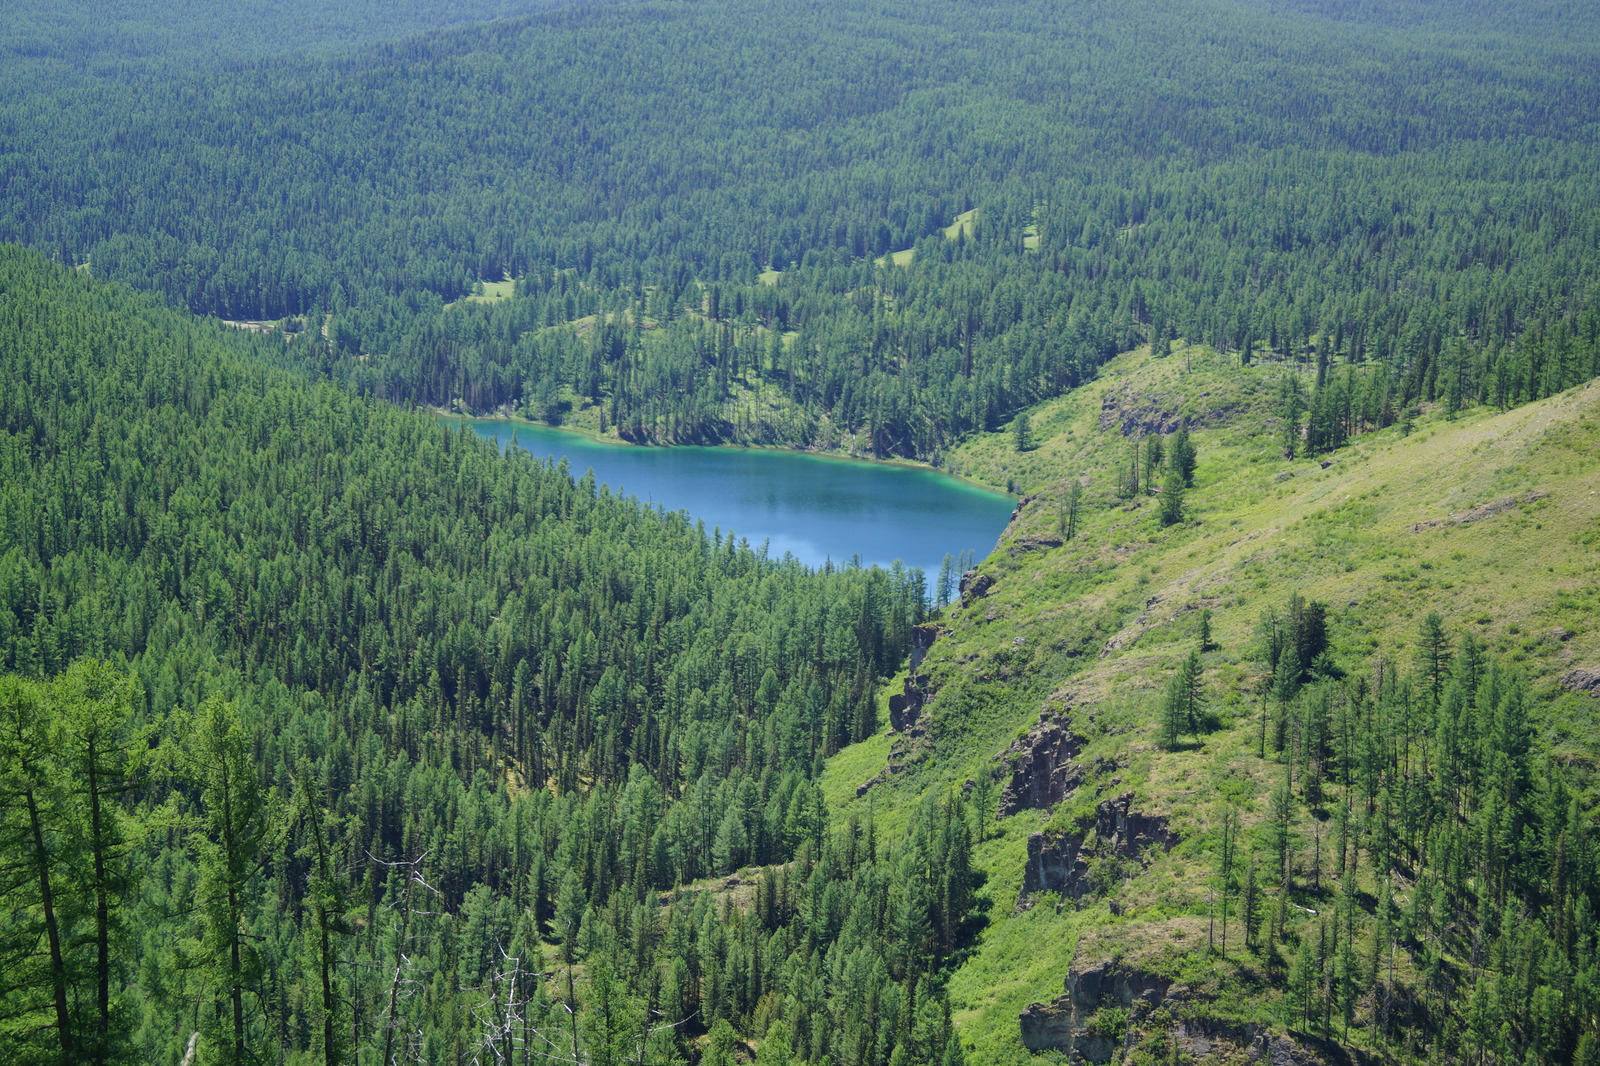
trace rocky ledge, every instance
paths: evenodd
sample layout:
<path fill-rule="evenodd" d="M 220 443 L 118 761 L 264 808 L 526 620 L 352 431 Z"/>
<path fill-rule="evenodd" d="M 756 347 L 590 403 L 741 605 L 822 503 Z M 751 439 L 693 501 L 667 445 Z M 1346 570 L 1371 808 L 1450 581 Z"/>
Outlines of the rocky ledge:
<path fill-rule="evenodd" d="M 1066 718 L 1047 712 L 1036 726 L 1025 736 L 1014 742 L 1003 757 L 1011 770 L 1011 777 L 1003 789 L 997 812 L 999 817 L 1006 817 L 1025 809 L 1049 809 L 1071 794 L 1084 780 L 1084 770 L 1076 760 L 1085 742 L 1083 737 L 1074 732 Z"/>
<path fill-rule="evenodd" d="M 1070 1058 L 1100 1064 L 1122 1059 L 1138 1024 L 1165 1002 L 1172 983 L 1169 979 L 1117 960 L 1097 962 L 1081 968 L 1075 964 L 1066 978 L 1065 994 L 1050 1003 L 1033 1003 L 1019 1015 L 1022 1043 L 1031 1051 L 1061 1051 Z"/>
<path fill-rule="evenodd" d="M 1095 889 L 1091 875 L 1091 860 L 1098 858 L 1139 863 L 1153 847 L 1166 852 L 1177 843 L 1178 837 L 1163 818 L 1132 810 L 1133 795 L 1129 793 L 1098 804 L 1093 827 L 1086 833 L 1035 833 L 1028 839 L 1028 856 L 1019 908 L 1025 910 L 1036 893 L 1057 892 L 1064 898 L 1079 900 Z"/>
<path fill-rule="evenodd" d="M 1111 941 L 1092 936 L 1079 946 L 1079 958 L 1067 975 L 1064 995 L 1048 1003 L 1033 1003 L 1018 1015 L 1022 1042 L 1031 1052 L 1061 1052 L 1068 1062 L 1101 1064 L 1130 1062 L 1130 1053 L 1142 1045 L 1146 1055 L 1160 1052 L 1160 1060 L 1243 1062 L 1263 1066 L 1361 1066 L 1370 1061 L 1358 1051 L 1304 1034 L 1287 1034 L 1254 1024 L 1215 1020 L 1204 1016 L 1205 1002 L 1190 986 L 1179 986 L 1159 971 L 1169 968 L 1105 956 L 1114 949 Z"/>
<path fill-rule="evenodd" d="M 1574 692 L 1585 693 L 1600 700 L 1600 667 L 1572 669 L 1561 678 L 1561 685 L 1566 689 Z"/>

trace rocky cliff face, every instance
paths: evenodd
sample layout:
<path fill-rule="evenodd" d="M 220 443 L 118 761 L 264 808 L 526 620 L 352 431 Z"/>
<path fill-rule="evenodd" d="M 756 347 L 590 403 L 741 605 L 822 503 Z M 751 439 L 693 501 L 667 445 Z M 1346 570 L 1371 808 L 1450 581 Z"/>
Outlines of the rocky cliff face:
<path fill-rule="evenodd" d="M 997 813 L 1004 818 L 1025 809 L 1048 809 L 1060 802 L 1082 783 L 1085 773 L 1076 760 L 1085 741 L 1073 731 L 1065 719 L 1045 716 L 1028 735 L 1015 742 L 1004 757 L 1011 767 L 1011 777 L 1002 792 Z"/>
<path fill-rule="evenodd" d="M 908 676 L 901 693 L 891 694 L 889 701 L 889 713 L 892 730 L 902 733 L 907 732 L 919 721 L 923 707 L 931 696 L 933 691 L 924 677 L 919 676 L 918 671 L 929 650 L 938 637 L 938 629 L 930 625 L 922 625 L 913 629 Z"/>
<path fill-rule="evenodd" d="M 1093 889 L 1090 860 L 1096 858 L 1115 859 L 1127 862 L 1142 862 L 1149 849 L 1168 850 L 1178 842 L 1177 834 L 1170 829 L 1165 818 L 1145 814 L 1132 809 L 1132 793 L 1100 803 L 1092 830 L 1083 834 L 1033 834 L 1028 840 L 1028 859 L 1019 907 L 1026 907 L 1032 895 L 1043 892 L 1057 892 L 1064 898 L 1080 899 Z"/>
<path fill-rule="evenodd" d="M 1035 832 L 1028 839 L 1028 858 L 1018 910 L 1031 906 L 1033 896 L 1041 892 L 1057 892 L 1064 898 L 1079 900 L 1092 889 L 1088 859 L 1084 852 L 1084 837 L 1076 834 L 1055 835 Z"/>
<path fill-rule="evenodd" d="M 1181 1061 L 1247 1061 L 1258 1066 L 1355 1066 L 1369 1060 L 1336 1044 L 1304 1035 L 1290 1036 L 1256 1025 L 1212 1020 L 1203 1016 L 1204 1002 L 1189 985 L 1180 987 L 1149 965 L 1105 956 L 1112 949 L 1108 941 L 1093 937 L 1079 946 L 1080 959 L 1068 973 L 1063 995 L 1048 1003 L 1033 1003 L 1018 1016 L 1022 1041 L 1030 1051 L 1062 1051 L 1070 1062 L 1101 1064 L 1121 1062 L 1136 1045 L 1159 1039 L 1168 1042 L 1160 1057 L 1164 1061 L 1175 1050 Z"/>
<path fill-rule="evenodd" d="M 873 787 L 889 779 L 923 751 L 926 740 L 926 724 L 922 721 L 924 709 L 937 690 L 919 670 L 933 644 L 941 634 L 936 625 L 926 624 L 913 628 L 908 675 L 901 691 L 890 695 L 888 704 L 891 730 L 898 735 L 892 745 L 889 760 L 884 770 L 859 786 L 855 792 L 859 798 Z"/>
<path fill-rule="evenodd" d="M 966 607 L 987 594 L 994 584 L 994 578 L 990 575 L 973 570 L 964 574 L 960 580 L 958 588 L 960 606 Z"/>
<path fill-rule="evenodd" d="M 1073 1059 L 1102 1064 L 1121 1058 L 1137 1025 L 1166 1000 L 1172 981 L 1155 974 L 1114 960 L 1079 968 L 1076 964 L 1067 976 L 1065 994 L 1048 1004 L 1032 1003 L 1019 1018 L 1023 1044 L 1031 1051 L 1059 1050 Z"/>
<path fill-rule="evenodd" d="M 904 733 L 911 729 L 920 719 L 922 708 L 931 694 L 929 690 L 918 683 L 917 679 L 908 677 L 901 693 L 891 694 L 889 701 L 889 714 L 891 727 L 895 732 Z"/>
<path fill-rule="evenodd" d="M 1564 688 L 1570 691 L 1581 692 L 1600 699 L 1600 667 L 1573 669 L 1562 676 L 1561 683 Z"/>

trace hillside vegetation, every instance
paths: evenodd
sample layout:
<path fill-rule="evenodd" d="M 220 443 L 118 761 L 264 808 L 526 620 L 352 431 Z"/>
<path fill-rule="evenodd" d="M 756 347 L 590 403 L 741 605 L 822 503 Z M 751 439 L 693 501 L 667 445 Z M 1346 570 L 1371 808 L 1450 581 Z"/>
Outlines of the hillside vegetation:
<path fill-rule="evenodd" d="M 1154 359 L 1146 350 L 1114 359 L 1096 382 L 1030 412 L 1035 449 L 1017 454 L 1011 433 L 975 440 L 956 452 L 965 469 L 1030 490 L 1018 517 L 948 611 L 913 687 L 930 694 L 916 722 L 893 739 L 888 779 L 854 802 L 885 810 L 962 782 L 1000 817 L 977 850 L 989 923 L 951 977 L 952 1007 L 974 1059 L 1027 1062 L 1019 1043 L 1096 1055 L 1094 1041 L 1115 1030 L 1140 1060 L 1167 1061 L 1289 1033 L 1327 1057 L 1326 1039 L 1358 1055 L 1542 1061 L 1595 1052 L 1595 910 L 1600 868 L 1593 829 L 1600 736 L 1594 696 L 1562 688 L 1560 678 L 1600 663 L 1593 572 L 1600 520 L 1600 387 L 1593 383 L 1511 411 L 1430 412 L 1315 459 L 1286 456 L 1276 401 L 1293 366 L 1249 367 L 1201 348 Z M 1179 522 L 1163 527 L 1157 493 L 1118 496 L 1136 446 L 1188 424 L 1199 457 Z M 824 780 L 832 797 L 884 768 L 881 748 L 873 761 L 842 752 Z M 1193 656 L 1196 702 L 1174 708 L 1175 685 Z M 1072 482 L 1083 484 L 1072 539 L 1063 536 Z"/>
<path fill-rule="evenodd" d="M 512 1049 L 537 1061 L 719 1060 L 747 1033 L 806 1057 L 960 1062 L 936 973 L 964 932 L 970 895 L 966 808 L 957 801 L 918 808 L 911 832 L 879 838 L 870 820 L 832 823 L 814 778 L 826 754 L 875 732 L 875 687 L 904 659 L 925 598 L 916 572 L 850 568 L 811 572 L 639 503 L 411 413 L 262 366 L 276 339 L 234 333 L 4 246 L 0 250 L 0 794 L 0 1057 L 10 1064 L 179 1060 L 198 1047 L 202 1062 L 391 1062 L 463 1062 Z"/>
<path fill-rule="evenodd" d="M 1508 403 L 1550 394 L 1594 375 L 1600 353 L 1600 195 L 1595 186 L 1600 26 L 1587 5 L 1518 5 L 1516 12 L 1395 2 L 1340 9 L 1213 0 L 1001 3 L 663 2 L 582 6 L 402 40 L 344 55 L 167 68 L 60 89 L 19 76 L 0 153 L 0 235 L 215 317 L 306 324 L 293 364 L 393 401 L 571 419 L 634 441 L 783 443 L 927 459 L 1089 379 L 1105 359 L 1153 339 L 1386 368 L 1390 410 L 1420 401 Z M 478 284 L 509 281 L 518 299 L 457 302 Z"/>
<path fill-rule="evenodd" d="M 73 6 L 24 0 L 0 28 L 0 240 L 0 336 L 0 1063 L 735 1066 L 1346 1061 L 1600 1066 L 1600 591 L 1600 5 L 1476 0 L 671 0 L 578 4 L 293 0 L 231 19 L 229 4 Z M 801 566 L 439 424 L 438 409 L 566 423 L 632 443 L 747 443 L 914 459 L 1024 497 L 992 555 L 939 572 Z"/>

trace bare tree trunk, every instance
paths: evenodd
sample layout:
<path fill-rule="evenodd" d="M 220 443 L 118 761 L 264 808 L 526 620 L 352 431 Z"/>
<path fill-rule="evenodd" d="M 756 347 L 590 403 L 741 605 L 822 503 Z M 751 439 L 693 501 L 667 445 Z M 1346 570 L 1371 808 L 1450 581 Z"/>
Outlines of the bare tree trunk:
<path fill-rule="evenodd" d="M 51 962 L 51 980 L 58 1037 L 63 1062 L 70 1064 L 76 1060 L 67 999 L 66 976 L 54 898 L 37 799 L 32 788 L 24 791 L 34 848 L 34 859 L 37 871 L 48 946 Z"/>

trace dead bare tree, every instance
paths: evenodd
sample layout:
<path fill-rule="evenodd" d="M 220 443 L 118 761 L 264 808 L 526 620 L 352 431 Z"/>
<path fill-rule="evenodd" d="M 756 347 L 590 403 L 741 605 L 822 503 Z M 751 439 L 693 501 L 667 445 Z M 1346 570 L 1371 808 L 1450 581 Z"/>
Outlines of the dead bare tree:
<path fill-rule="evenodd" d="M 412 918 L 417 915 L 429 915 L 437 912 L 417 909 L 412 894 L 419 889 L 441 899 L 441 893 L 424 879 L 422 868 L 429 853 L 425 852 L 411 860 L 387 861 L 367 853 L 371 861 L 392 871 L 401 871 L 399 890 L 391 904 L 398 914 L 399 926 L 392 973 L 381 1027 L 384 1033 L 382 1062 L 384 1066 L 421 1061 L 422 1029 L 407 1022 L 400 1012 L 401 1004 L 421 991 L 421 983 L 413 977 L 414 963 L 406 951 Z M 395 1038 L 398 1031 L 402 1037 L 401 1058 L 396 1058 Z"/>

